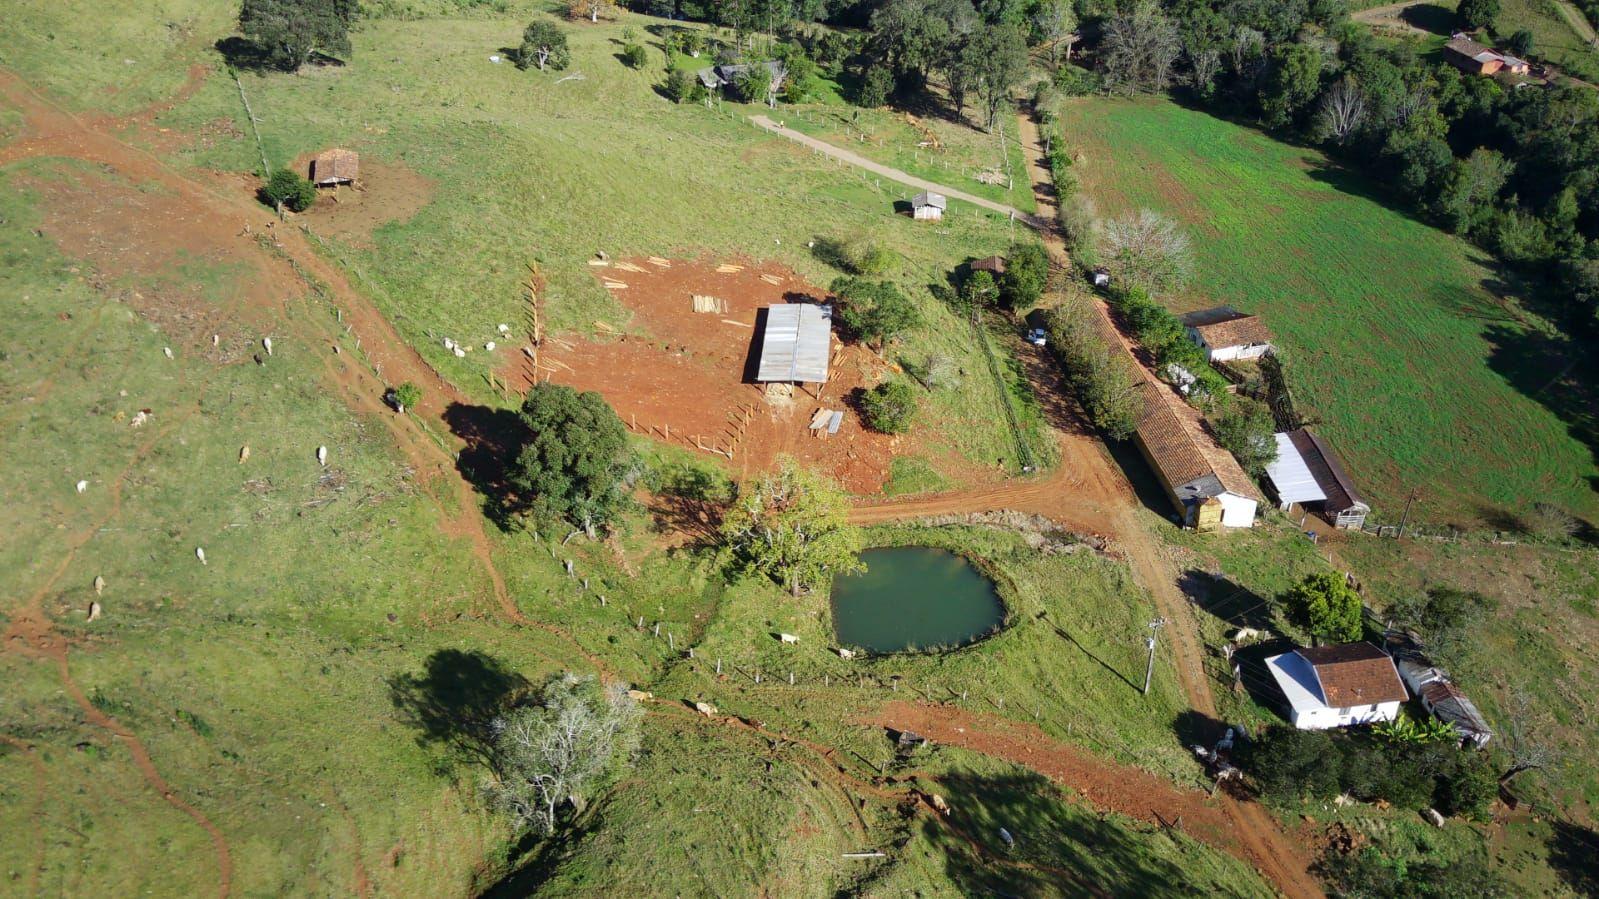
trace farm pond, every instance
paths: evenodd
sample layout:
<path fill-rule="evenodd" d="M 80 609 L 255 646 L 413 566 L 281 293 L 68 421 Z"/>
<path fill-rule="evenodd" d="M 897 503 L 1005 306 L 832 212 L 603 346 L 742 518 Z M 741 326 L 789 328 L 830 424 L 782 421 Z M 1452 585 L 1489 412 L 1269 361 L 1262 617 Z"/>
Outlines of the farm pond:
<path fill-rule="evenodd" d="M 837 637 L 842 644 L 880 653 L 957 648 L 995 632 L 1005 621 L 1005 608 L 994 583 L 967 559 L 948 550 L 926 547 L 887 547 L 864 550 L 859 557 L 868 569 L 863 573 L 835 578 L 831 594 L 832 616 Z"/>

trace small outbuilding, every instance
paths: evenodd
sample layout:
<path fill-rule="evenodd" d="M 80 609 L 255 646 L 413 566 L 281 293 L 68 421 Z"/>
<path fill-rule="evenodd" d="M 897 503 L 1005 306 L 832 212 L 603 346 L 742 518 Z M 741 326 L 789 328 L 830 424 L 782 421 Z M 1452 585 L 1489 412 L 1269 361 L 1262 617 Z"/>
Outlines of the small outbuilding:
<path fill-rule="evenodd" d="M 757 372 L 756 381 L 764 383 L 823 383 L 828 380 L 830 356 L 832 306 L 803 303 L 788 303 L 768 307 Z"/>
<path fill-rule="evenodd" d="M 758 66 L 766 69 L 770 78 L 770 90 L 776 92 L 780 90 L 787 73 L 787 66 L 781 60 L 769 60 L 764 62 L 717 65 L 700 69 L 696 74 L 697 79 L 709 90 L 718 90 L 737 83 L 747 73 Z"/>
<path fill-rule="evenodd" d="M 1272 350 L 1271 336 L 1264 323 L 1259 317 L 1242 313 L 1228 305 L 1187 313 L 1180 318 L 1191 341 L 1205 351 L 1207 360 L 1212 362 L 1259 358 Z"/>
<path fill-rule="evenodd" d="M 1342 529 L 1362 528 L 1371 507 L 1362 500 L 1340 461 L 1327 444 L 1306 427 L 1293 431 L 1274 435 L 1278 450 L 1277 459 L 1266 467 L 1266 473 L 1283 510 L 1296 503 L 1326 519 L 1329 524 Z"/>
<path fill-rule="evenodd" d="M 1004 274 L 1006 269 L 1004 257 L 996 255 L 973 261 L 970 265 L 970 270 L 975 273 L 980 271 L 987 272 L 996 277 Z"/>
<path fill-rule="evenodd" d="M 354 151 L 338 148 L 326 150 L 316 156 L 311 164 L 311 179 L 316 186 L 325 187 L 356 183 L 359 176 L 359 155 Z"/>
<path fill-rule="evenodd" d="M 1303 648 L 1265 659 L 1265 664 L 1287 699 L 1290 723 L 1298 729 L 1316 730 L 1396 720 L 1401 705 L 1409 696 L 1392 659 L 1369 641 L 1329 646 Z"/>
<path fill-rule="evenodd" d="M 930 192 L 923 192 L 913 197 L 911 201 L 912 217 L 918 220 L 940 220 L 947 206 L 947 198 L 941 194 Z"/>

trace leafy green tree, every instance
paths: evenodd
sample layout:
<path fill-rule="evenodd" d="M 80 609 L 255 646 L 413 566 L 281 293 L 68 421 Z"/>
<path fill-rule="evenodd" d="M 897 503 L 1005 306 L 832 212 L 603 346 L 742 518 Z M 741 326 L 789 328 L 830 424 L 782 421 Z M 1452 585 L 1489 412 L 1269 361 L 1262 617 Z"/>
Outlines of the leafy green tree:
<path fill-rule="evenodd" d="M 1335 572 L 1325 571 L 1309 575 L 1288 591 L 1283 600 L 1286 608 L 1316 637 L 1340 643 L 1354 641 L 1360 637 L 1362 630 L 1361 612 L 1362 604 L 1359 594 L 1347 584 L 1343 576 Z"/>
<path fill-rule="evenodd" d="M 1504 46 L 1507 51 L 1519 57 L 1526 57 L 1532 53 L 1535 39 L 1531 29 L 1521 28 L 1511 34 L 1505 41 Z"/>
<path fill-rule="evenodd" d="M 528 432 L 528 438 L 508 471 L 511 484 L 531 497 L 530 506 L 536 514 L 568 520 L 581 526 L 590 536 L 612 524 L 626 504 L 626 483 L 634 467 L 623 423 L 598 393 L 577 391 L 565 385 L 546 383 L 536 384 L 526 396 L 519 415 Z"/>
<path fill-rule="evenodd" d="M 1473 645 L 1470 636 L 1474 629 L 1496 609 L 1498 603 L 1479 592 L 1449 587 L 1434 587 L 1422 593 L 1405 595 L 1395 601 L 1389 611 L 1401 623 L 1415 629 L 1433 655 L 1441 661 L 1458 659 L 1459 653 Z"/>
<path fill-rule="evenodd" d="M 1268 128 L 1277 129 L 1289 126 L 1298 113 L 1317 97 L 1320 89 L 1320 78 L 1323 62 L 1321 52 L 1313 47 L 1296 43 L 1280 47 L 1271 53 L 1268 74 L 1259 94 L 1263 123 Z"/>
<path fill-rule="evenodd" d="M 1258 478 L 1277 457 L 1277 449 L 1274 437 L 1275 423 L 1269 409 L 1261 402 L 1238 396 L 1212 424 L 1219 444 L 1233 454 L 1245 470 Z"/>
<path fill-rule="evenodd" d="M 892 71 L 884 64 L 872 64 L 865 67 L 856 99 L 856 104 L 864 108 L 873 109 L 887 105 L 889 98 L 894 86 Z"/>
<path fill-rule="evenodd" d="M 782 84 L 781 95 L 784 101 L 790 103 L 801 103 L 814 97 L 819 92 L 818 66 L 799 46 L 790 44 L 783 47 L 779 57 L 783 62 L 786 74 Z"/>
<path fill-rule="evenodd" d="M 739 75 L 736 80 L 736 86 L 741 99 L 748 103 L 765 103 L 774 107 L 776 99 L 773 74 L 765 64 L 754 64 Z"/>
<path fill-rule="evenodd" d="M 1001 296 L 1001 287 L 989 271 L 977 271 L 970 274 L 963 286 L 963 297 L 971 306 L 979 308 L 989 307 L 997 304 Z"/>
<path fill-rule="evenodd" d="M 707 93 L 703 85 L 693 73 L 677 68 L 672 68 L 667 71 L 666 79 L 663 88 L 667 96 L 678 104 L 702 101 Z"/>
<path fill-rule="evenodd" d="M 725 514 L 720 533 L 736 564 L 772 578 L 794 595 L 823 584 L 831 577 L 863 570 L 859 555 L 862 545 L 859 531 L 847 523 L 848 498 L 835 484 L 800 467 L 792 458 L 783 458 L 777 470 L 744 485 Z"/>
<path fill-rule="evenodd" d="M 1451 229 L 1459 233 L 1473 233 L 1494 218 L 1497 196 L 1511 174 L 1511 166 L 1499 152 L 1478 147 L 1466 159 L 1454 161 L 1444 179 L 1433 205 L 1434 211 Z"/>
<path fill-rule="evenodd" d="M 357 0 L 242 0 L 239 18 L 239 27 L 244 36 L 259 48 L 270 65 L 285 71 L 295 71 L 318 53 L 335 57 L 347 56 L 351 51 L 349 29 L 358 11 Z"/>
<path fill-rule="evenodd" d="M 1436 807 L 1443 813 L 1479 821 L 1489 821 L 1491 806 L 1498 797 L 1500 783 L 1497 771 L 1489 758 L 1480 753 L 1465 753 L 1459 756 L 1453 771 L 1440 779 L 1435 800 Z"/>
<path fill-rule="evenodd" d="M 889 0 L 872 13 L 870 23 L 872 52 L 887 61 L 895 77 L 911 75 L 922 83 L 947 50 L 951 34 L 951 18 L 941 14 L 940 5 L 923 0 Z"/>
<path fill-rule="evenodd" d="M 896 339 L 905 332 L 919 326 L 922 320 L 919 310 L 892 282 L 871 280 L 855 277 L 840 277 L 831 284 L 830 291 L 840 300 L 836 314 L 846 330 L 856 338 L 879 346 Z"/>
<path fill-rule="evenodd" d="M 567 671 L 550 679 L 534 701 L 513 708 L 493 721 L 491 755 L 495 777 L 487 792 L 520 825 L 546 835 L 555 832 L 559 809 L 567 802 L 580 812 L 590 791 L 602 779 L 628 760 L 637 749 L 641 709 L 622 684 L 602 688 L 592 676 L 579 677 Z"/>
<path fill-rule="evenodd" d="M 1501 0 L 1461 0 L 1456 9 L 1456 22 L 1463 30 L 1474 31 L 1480 29 L 1492 29 L 1501 11 Z"/>
<path fill-rule="evenodd" d="M 953 68 L 959 69 L 958 80 L 976 90 L 984 112 L 984 128 L 993 130 L 1001 111 L 1010 101 L 1012 91 L 1026 75 L 1028 59 L 1026 45 L 1021 29 L 1015 25 L 982 29 L 969 36 L 957 55 L 958 61 Z"/>
<path fill-rule="evenodd" d="M 292 170 L 284 168 L 273 171 L 265 184 L 260 191 L 262 201 L 274 207 L 285 207 L 294 212 L 301 212 L 314 204 L 317 195 L 315 186 L 310 180 Z"/>
<path fill-rule="evenodd" d="M 910 384 L 900 380 L 888 380 L 863 393 L 861 401 L 863 416 L 870 427 L 884 434 L 900 434 L 909 430 L 918 407 L 916 392 Z"/>
<path fill-rule="evenodd" d="M 414 408 L 420 401 L 422 396 L 422 390 L 412 382 L 405 382 L 394 388 L 393 396 L 394 402 L 398 412 L 403 413 L 408 409 Z"/>
<path fill-rule="evenodd" d="M 1006 261 L 1005 270 L 999 280 L 1002 301 L 1011 309 L 1023 309 L 1037 302 L 1047 284 L 1049 265 L 1047 253 L 1041 245 L 1036 243 L 1013 244 Z"/>
<path fill-rule="evenodd" d="M 634 69 L 641 69 L 647 64 L 648 58 L 645 47 L 637 43 L 627 43 L 620 54 L 624 64 Z"/>
<path fill-rule="evenodd" d="M 550 17 L 541 17 L 534 20 L 525 28 L 515 61 L 519 68 L 525 69 L 536 65 L 540 71 L 565 69 L 571 60 L 565 31 Z"/>

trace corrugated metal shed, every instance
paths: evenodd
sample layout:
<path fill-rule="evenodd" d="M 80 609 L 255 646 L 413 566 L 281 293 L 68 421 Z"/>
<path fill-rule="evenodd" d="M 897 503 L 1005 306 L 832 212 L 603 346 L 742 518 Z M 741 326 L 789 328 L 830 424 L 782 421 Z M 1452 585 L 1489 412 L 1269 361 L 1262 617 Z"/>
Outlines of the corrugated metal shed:
<path fill-rule="evenodd" d="M 760 382 L 789 382 L 820 383 L 827 381 L 830 354 L 831 328 L 831 306 L 792 303 L 768 307 L 756 380 Z"/>
<path fill-rule="evenodd" d="M 1266 472 L 1283 506 L 1295 503 L 1326 501 L 1327 496 L 1317 482 L 1308 465 L 1288 433 L 1276 433 L 1274 437 L 1278 451 L 1276 460 L 1266 467 Z"/>

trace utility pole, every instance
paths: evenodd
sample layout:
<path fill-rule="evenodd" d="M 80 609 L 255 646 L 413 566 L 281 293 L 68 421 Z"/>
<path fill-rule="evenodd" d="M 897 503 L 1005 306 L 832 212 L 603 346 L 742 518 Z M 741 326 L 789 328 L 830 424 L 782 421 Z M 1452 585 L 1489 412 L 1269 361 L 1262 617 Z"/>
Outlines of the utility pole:
<path fill-rule="evenodd" d="M 1398 537 L 1402 538 L 1403 534 L 1413 502 L 1419 497 L 1420 489 L 1413 489 L 1407 497 L 1406 503 L 1399 526 Z"/>
<path fill-rule="evenodd" d="M 1150 622 L 1151 635 L 1146 638 L 1146 644 L 1149 654 L 1142 694 L 1147 696 L 1151 685 L 1157 642 L 1158 630 L 1169 622 L 1164 618 L 1158 618 Z"/>

